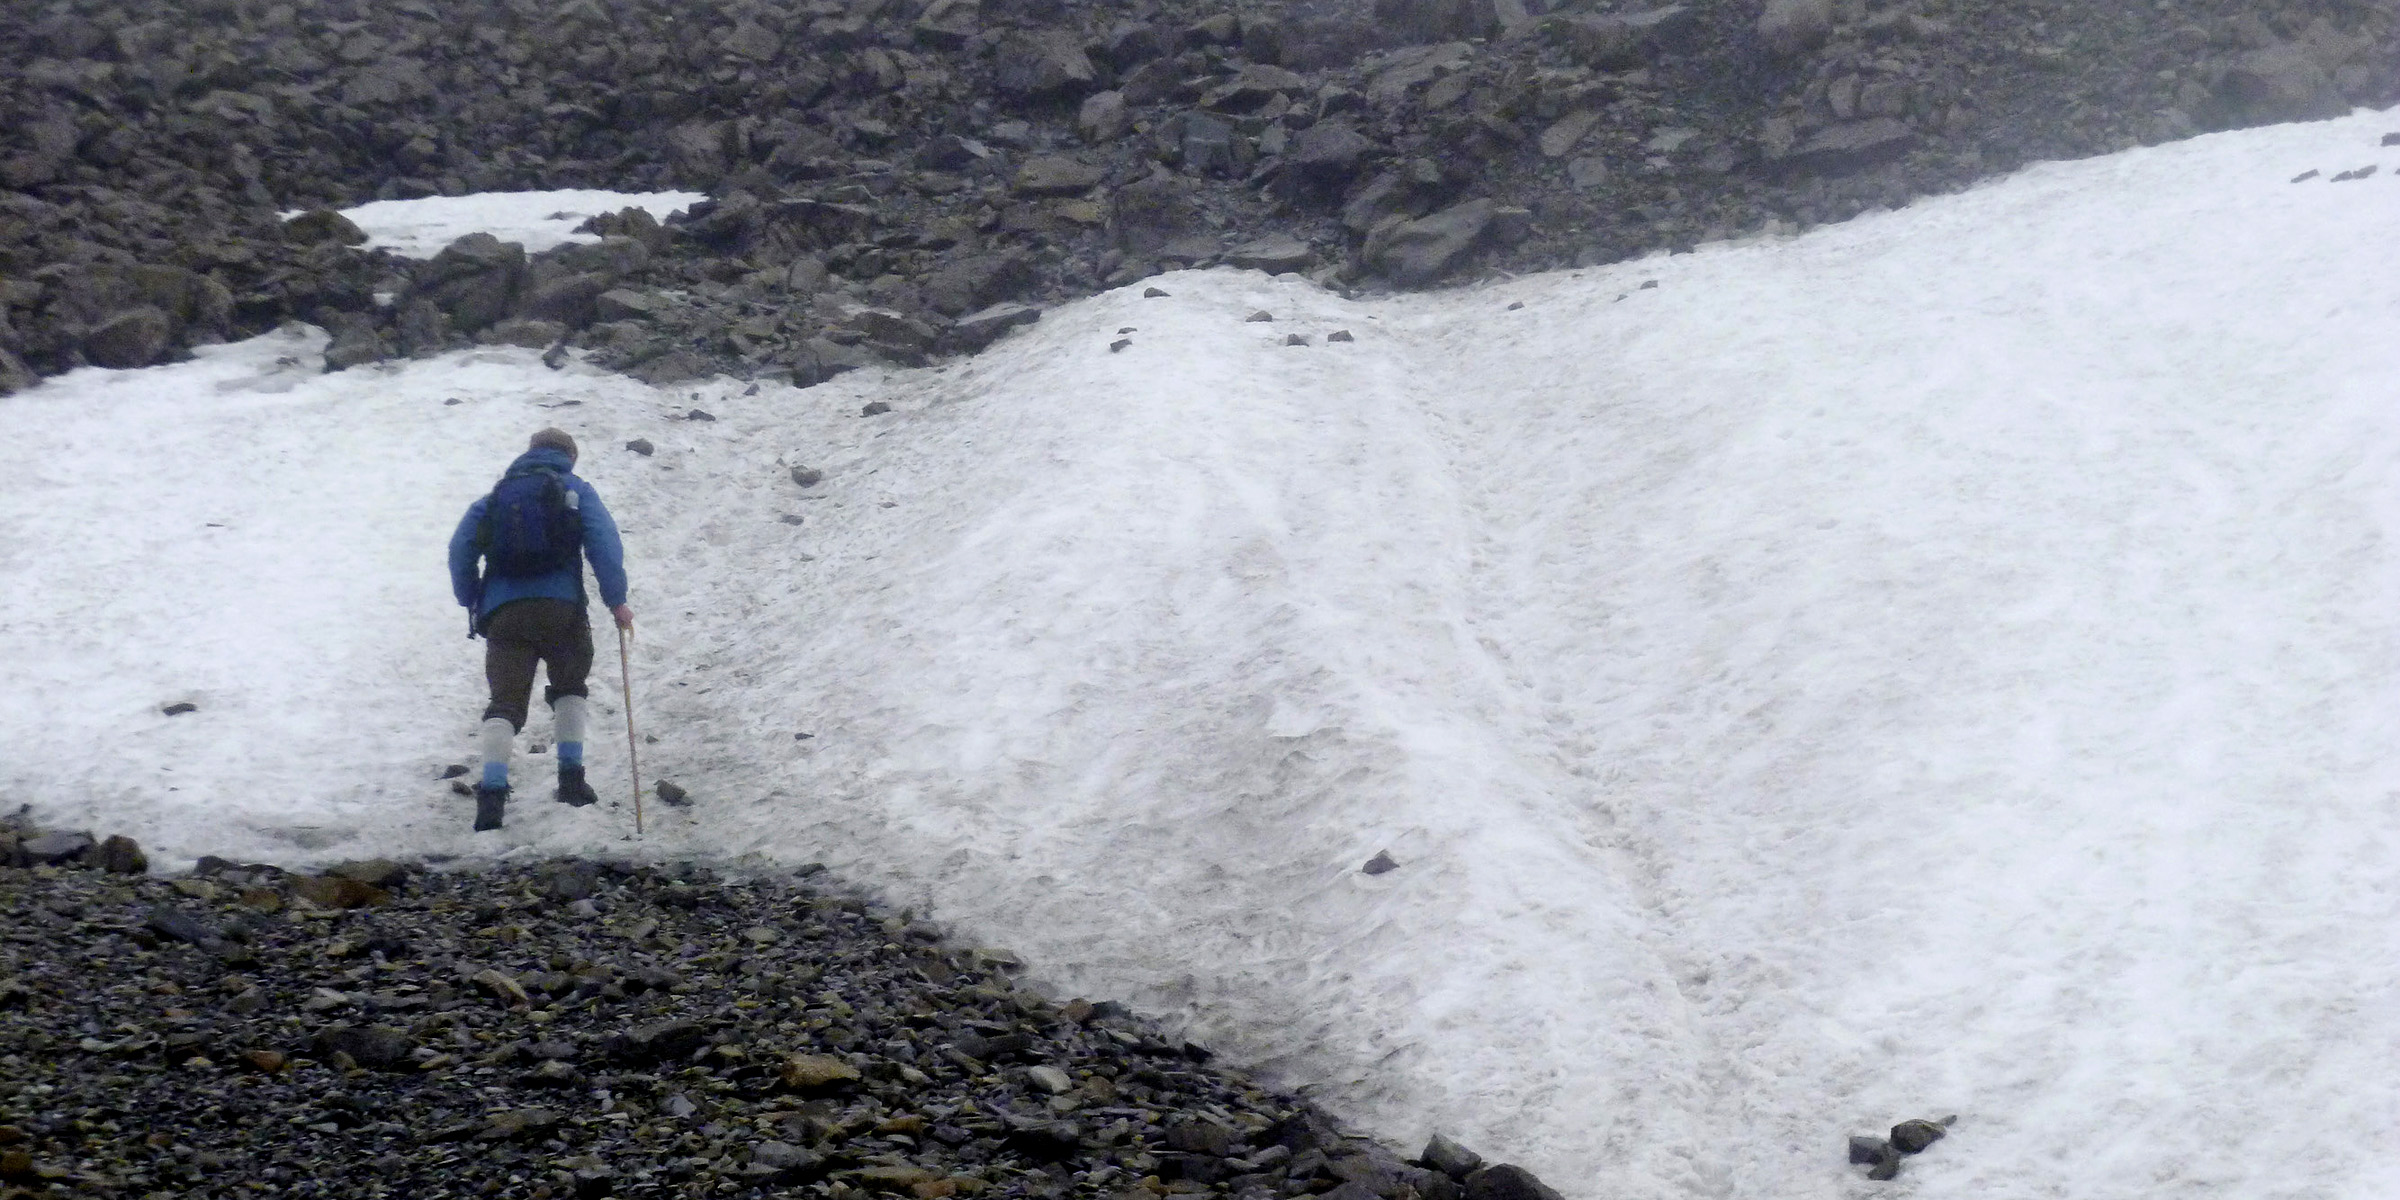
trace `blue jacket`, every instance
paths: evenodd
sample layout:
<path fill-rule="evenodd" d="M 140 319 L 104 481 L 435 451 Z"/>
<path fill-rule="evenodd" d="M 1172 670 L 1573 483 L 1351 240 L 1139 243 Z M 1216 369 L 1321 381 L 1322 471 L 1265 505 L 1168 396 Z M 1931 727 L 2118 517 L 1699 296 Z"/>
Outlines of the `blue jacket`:
<path fill-rule="evenodd" d="M 480 553 L 475 544 L 477 532 L 490 499 L 488 494 L 470 505 L 449 543 L 449 565 L 454 594 L 461 605 L 474 608 L 478 620 L 510 601 L 531 598 L 551 598 L 575 602 L 583 599 L 581 564 L 536 576 L 518 578 L 498 576 L 482 580 L 479 606 L 477 595 Z M 522 454 L 509 466 L 508 475 L 538 467 L 556 471 L 575 493 L 582 522 L 582 542 L 605 607 L 613 608 L 627 601 L 627 585 L 620 536 L 616 526 L 593 486 L 571 473 L 573 460 L 562 451 L 544 446 Z"/>

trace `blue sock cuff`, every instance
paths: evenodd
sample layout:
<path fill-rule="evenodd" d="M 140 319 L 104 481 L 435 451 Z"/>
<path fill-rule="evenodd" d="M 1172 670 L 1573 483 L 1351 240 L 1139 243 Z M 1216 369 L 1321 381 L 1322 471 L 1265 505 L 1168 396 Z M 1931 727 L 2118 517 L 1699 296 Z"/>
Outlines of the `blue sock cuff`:
<path fill-rule="evenodd" d="M 505 763 L 492 762 L 484 764 L 482 781 L 485 786 L 496 787 L 506 787 L 508 783 L 508 768 Z"/>
<path fill-rule="evenodd" d="M 583 745 L 579 742 L 558 742 L 555 747 L 558 762 L 562 767 L 581 765 L 583 756 Z"/>

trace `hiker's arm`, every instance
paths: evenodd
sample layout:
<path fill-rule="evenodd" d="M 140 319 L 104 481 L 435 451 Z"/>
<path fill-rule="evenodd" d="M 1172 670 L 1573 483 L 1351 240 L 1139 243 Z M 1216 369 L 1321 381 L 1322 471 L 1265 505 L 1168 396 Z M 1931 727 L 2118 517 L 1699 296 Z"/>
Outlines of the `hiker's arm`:
<path fill-rule="evenodd" d="M 623 550 L 617 527 L 595 490 L 583 482 L 579 507 L 583 524 L 584 548 L 599 588 L 602 604 L 613 612 L 625 606 L 628 598 L 628 584 L 623 561 Z"/>
<path fill-rule="evenodd" d="M 455 597 L 461 606 L 471 607 L 475 604 L 478 581 L 477 562 L 480 556 L 474 544 L 486 499 L 478 499 L 468 510 L 451 538 L 448 551 L 449 568 Z"/>

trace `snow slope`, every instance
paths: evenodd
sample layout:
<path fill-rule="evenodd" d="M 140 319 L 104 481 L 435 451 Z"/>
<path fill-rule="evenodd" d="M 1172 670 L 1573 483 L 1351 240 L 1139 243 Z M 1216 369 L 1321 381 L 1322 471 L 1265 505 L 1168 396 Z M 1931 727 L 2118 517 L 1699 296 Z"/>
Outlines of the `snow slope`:
<path fill-rule="evenodd" d="M 16 436 L 0 448 L 1 799 L 189 857 L 618 852 L 829 864 L 980 938 L 1014 946 L 1059 990 L 1126 997 L 1395 1139 L 1439 1130 L 1538 1171 L 1573 1197 L 2380 1197 L 2400 1193 L 2400 794 L 2399 339 L 2400 151 L 2375 146 L 2394 118 L 2370 113 L 2056 165 L 1839 228 L 1446 294 L 1353 302 L 1256 273 L 1185 273 L 1062 308 L 968 363 L 790 389 L 722 384 L 664 392 L 506 348 L 324 376 L 299 330 L 141 373 L 83 372 L 3 402 Z M 468 756 L 481 675 L 439 566 L 450 525 L 533 428 L 570 429 L 628 538 L 644 772 L 693 790 L 633 846 L 623 801 L 576 811 L 543 802 L 537 757 L 505 834 L 477 836 L 436 772 Z M 1956 1133 L 1883 1186 L 1841 1164 L 1844 1134 L 1957 1112 Z M 605 797 L 627 792 L 621 742 L 597 742 L 593 778 Z M 2377 162 L 2364 181 L 2286 181 Z M 604 665 L 594 708 L 623 717 Z"/>

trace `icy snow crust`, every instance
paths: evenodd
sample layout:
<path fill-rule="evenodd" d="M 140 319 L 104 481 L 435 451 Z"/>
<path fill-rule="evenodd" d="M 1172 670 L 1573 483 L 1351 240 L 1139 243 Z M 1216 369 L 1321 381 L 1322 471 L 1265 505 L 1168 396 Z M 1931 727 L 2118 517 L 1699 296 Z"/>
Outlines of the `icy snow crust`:
<path fill-rule="evenodd" d="M 81 372 L 8 401 L 0 490 L 0 798 L 181 856 L 639 853 L 821 860 L 1029 960 L 1061 992 L 1120 996 L 1188 1020 L 1192 1033 L 1402 1141 L 1436 1129 L 1536 1170 L 1574 1197 L 2386 1197 L 2400 1193 L 2399 751 L 2400 515 L 2400 151 L 2371 149 L 2390 118 L 2364 115 L 2039 168 L 1980 190 L 1810 234 L 1455 293 L 1356 303 L 1255 273 L 1184 273 L 1061 309 L 967 364 L 787 389 L 651 388 L 506 349 L 320 376 L 317 334 L 281 334 L 142 373 Z M 534 427 L 565 426 L 626 531 L 642 633 L 632 656 L 645 771 L 695 793 L 632 847 L 613 646 L 595 676 L 597 808 L 548 804 L 545 757 L 523 758 L 509 830 L 479 837 L 435 773 L 470 756 L 481 674 L 440 568 L 450 526 Z M 1868 1185 L 1840 1162 L 1844 1134 L 1954 1112 L 1960 1124 L 1897 1185 Z M 2359 183 L 2285 182 L 2381 156 L 2385 170 Z M 1387 847 L 1403 868 L 1371 878 L 1358 865 Z"/>

